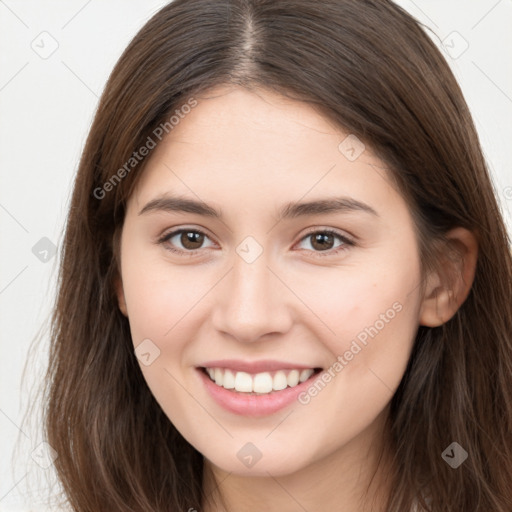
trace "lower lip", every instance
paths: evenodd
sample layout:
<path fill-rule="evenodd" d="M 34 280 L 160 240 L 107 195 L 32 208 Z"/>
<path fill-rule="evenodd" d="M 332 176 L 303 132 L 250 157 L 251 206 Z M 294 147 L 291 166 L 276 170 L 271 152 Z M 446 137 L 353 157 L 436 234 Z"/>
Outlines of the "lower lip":
<path fill-rule="evenodd" d="M 216 384 L 212 381 L 202 369 L 197 369 L 204 383 L 206 388 L 214 400 L 225 409 L 236 414 L 253 417 L 269 415 L 283 409 L 296 401 L 299 394 L 310 386 L 319 373 L 313 374 L 310 378 L 294 387 L 288 387 L 282 390 L 260 395 L 254 394 L 249 394 L 226 389 Z"/>

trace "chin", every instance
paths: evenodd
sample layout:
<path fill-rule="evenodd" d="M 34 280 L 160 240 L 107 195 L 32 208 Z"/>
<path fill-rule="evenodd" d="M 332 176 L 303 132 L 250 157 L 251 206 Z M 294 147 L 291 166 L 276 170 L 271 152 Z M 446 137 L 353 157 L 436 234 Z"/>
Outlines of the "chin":
<path fill-rule="evenodd" d="M 301 458 L 294 457 L 286 457 L 286 454 L 273 450 L 271 455 L 265 455 L 265 453 L 257 452 L 253 447 L 253 460 L 249 460 L 251 449 L 247 449 L 244 453 L 242 448 L 234 457 L 223 454 L 218 457 L 206 457 L 209 463 L 223 471 L 236 475 L 246 477 L 267 477 L 270 475 L 275 477 L 284 476 L 297 472 L 309 466 L 312 462 Z M 257 459 L 258 455 L 261 458 Z"/>

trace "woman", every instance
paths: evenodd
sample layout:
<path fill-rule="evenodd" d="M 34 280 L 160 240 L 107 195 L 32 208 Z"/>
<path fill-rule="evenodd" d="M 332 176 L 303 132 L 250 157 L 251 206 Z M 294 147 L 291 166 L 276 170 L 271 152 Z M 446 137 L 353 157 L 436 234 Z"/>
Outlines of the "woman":
<path fill-rule="evenodd" d="M 509 511 L 512 507 L 512 316 L 511 261 L 509 242 L 467 105 L 449 67 L 417 22 L 391 1 L 177 0 L 159 11 L 135 37 L 118 62 L 106 86 L 80 163 L 66 230 L 58 299 L 54 316 L 46 420 L 48 442 L 59 453 L 55 464 L 67 498 L 73 510 L 201 510 L 206 512 L 236 510 Z"/>

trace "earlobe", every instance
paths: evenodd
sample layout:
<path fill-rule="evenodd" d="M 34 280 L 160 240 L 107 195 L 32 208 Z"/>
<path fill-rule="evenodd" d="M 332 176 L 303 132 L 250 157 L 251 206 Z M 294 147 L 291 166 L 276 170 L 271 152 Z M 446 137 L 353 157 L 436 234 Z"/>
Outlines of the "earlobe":
<path fill-rule="evenodd" d="M 424 296 L 420 311 L 419 320 L 420 325 L 431 327 L 437 327 L 449 321 L 463 304 L 470 292 L 474 279 L 478 254 L 478 243 L 474 234 L 465 228 L 455 228 L 446 234 L 447 240 L 446 250 L 441 256 L 437 266 L 439 270 L 431 273 L 427 278 Z"/>
<path fill-rule="evenodd" d="M 445 323 L 452 318 L 458 309 L 462 302 L 458 305 L 453 299 L 453 292 L 450 290 L 442 286 L 437 286 L 427 294 L 426 294 L 422 304 L 419 321 L 420 325 L 431 327 L 437 327 Z"/>
<path fill-rule="evenodd" d="M 431 327 L 436 327 L 446 322 L 449 319 L 445 319 L 443 314 L 446 308 L 447 296 L 446 291 L 442 286 L 440 277 L 437 271 L 429 274 L 425 288 L 425 292 L 421 306 L 419 320 L 420 325 Z"/>
<path fill-rule="evenodd" d="M 115 285 L 116 293 L 118 301 L 118 305 L 120 310 L 123 314 L 124 316 L 128 317 L 126 303 L 122 281 L 120 277 L 115 278 Z"/>

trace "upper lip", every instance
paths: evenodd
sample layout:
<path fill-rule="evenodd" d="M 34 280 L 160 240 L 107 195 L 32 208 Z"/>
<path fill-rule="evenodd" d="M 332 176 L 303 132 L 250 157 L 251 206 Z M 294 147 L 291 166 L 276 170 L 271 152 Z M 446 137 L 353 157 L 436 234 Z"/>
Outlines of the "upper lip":
<path fill-rule="evenodd" d="M 224 368 L 236 371 L 240 371 L 254 374 L 263 372 L 290 369 L 303 369 L 318 368 L 318 366 L 310 365 L 305 365 L 297 363 L 293 363 L 284 361 L 271 360 L 247 361 L 232 359 L 226 359 L 224 360 L 220 360 L 208 361 L 200 365 L 200 367 L 207 368 Z"/>

